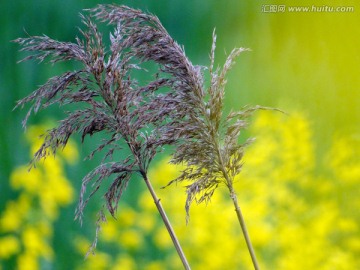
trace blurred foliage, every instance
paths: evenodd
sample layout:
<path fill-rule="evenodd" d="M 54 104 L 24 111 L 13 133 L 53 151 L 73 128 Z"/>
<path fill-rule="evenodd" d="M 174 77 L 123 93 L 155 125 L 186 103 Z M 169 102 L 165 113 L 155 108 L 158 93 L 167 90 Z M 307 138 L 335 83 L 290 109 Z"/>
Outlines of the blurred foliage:
<path fill-rule="evenodd" d="M 359 182 L 360 92 L 360 57 L 357 51 L 360 46 L 360 5 L 358 1 L 288 0 L 285 5 L 333 5 L 352 6 L 356 9 L 351 13 L 261 13 L 263 4 L 285 4 L 279 0 L 253 1 L 219 1 L 211 0 L 189 1 L 129 1 L 116 2 L 150 11 L 158 16 L 175 40 L 184 45 L 187 54 L 194 64 L 207 65 L 211 44 L 211 34 L 215 26 L 218 37 L 217 63 L 221 63 L 234 46 L 250 47 L 252 51 L 241 56 L 229 75 L 225 109 L 239 108 L 246 104 L 278 107 L 289 112 L 297 110 L 304 113 L 278 117 L 267 114 L 259 116 L 249 132 L 258 139 L 248 150 L 244 167 L 237 188 L 241 205 L 262 266 L 266 269 L 359 269 L 359 199 L 357 186 Z M 45 269 L 80 269 L 86 265 L 98 265 L 98 269 L 136 269 L 137 265 L 147 265 L 148 269 L 161 269 L 166 264 L 176 267 L 179 263 L 155 214 L 155 208 L 146 194 L 139 194 L 142 184 L 132 180 L 119 211 L 118 221 L 110 220 L 103 230 L 96 256 L 83 261 L 83 256 L 94 235 L 94 226 L 87 225 L 82 228 L 72 221 L 80 180 L 101 158 L 70 167 L 66 165 L 70 157 L 48 158 L 45 164 L 25 175 L 29 158 L 27 141 L 22 139 L 21 121 L 25 113 L 19 110 L 12 111 L 15 101 L 28 94 L 50 77 L 73 67 L 69 66 L 29 63 L 15 64 L 24 56 L 10 40 L 20 37 L 45 34 L 58 40 L 74 41 L 80 21 L 78 14 L 82 8 L 92 8 L 98 1 L 42 0 L 22 1 L 0 1 L 4 11 L 0 19 L 0 30 L 2 34 L 0 76 L 0 124 L 0 199 L 1 233 L 0 258 L 2 269 L 15 269 L 20 258 L 41 266 Z M 194 269 L 201 269 L 209 259 L 216 266 L 220 261 L 229 263 L 229 267 L 249 267 L 250 263 L 228 199 L 219 192 L 208 207 L 200 206 L 192 208 L 190 225 L 185 227 L 183 204 L 180 187 L 170 187 L 159 194 L 184 245 Z M 172 168 L 164 161 L 159 161 L 152 178 L 159 181 L 158 188 L 175 175 L 176 168 Z M 56 107 L 31 119 L 33 124 L 44 123 L 49 115 L 57 119 L 63 112 Z M 89 140 L 78 150 L 80 156 L 86 156 L 95 140 Z M 88 220 L 96 220 L 96 215 L 89 204 Z M 24 238 L 34 240 L 34 247 L 25 246 Z M 32 131 L 28 129 L 31 145 L 35 144 Z M 49 168 L 58 176 L 48 178 Z M 47 186 L 40 195 L 39 186 Z M 6 221 L 7 214 L 15 216 Z M 76 156 L 75 147 L 71 156 Z"/>
<path fill-rule="evenodd" d="M 4 210 L 0 216 L 0 261 L 8 262 L 7 266 L 11 269 L 43 269 L 46 264 L 53 260 L 54 254 L 52 238 L 54 233 L 54 223 L 59 217 L 59 213 L 62 207 L 68 206 L 74 199 L 74 191 L 72 186 L 66 177 L 63 162 L 74 163 L 78 157 L 78 152 L 74 144 L 70 143 L 62 153 L 56 157 L 50 156 L 43 162 L 29 172 L 29 166 L 25 165 L 17 167 L 12 173 L 10 177 L 10 185 L 12 189 L 18 193 L 15 199 L 8 200 Z M 40 147 L 38 138 L 44 132 L 45 128 L 41 126 L 34 126 L 29 129 L 27 133 L 27 139 L 31 146 L 31 156 Z"/>
<path fill-rule="evenodd" d="M 243 171 L 236 183 L 239 198 L 258 258 L 263 269 L 357 269 L 360 265 L 360 238 L 360 213 L 354 210 L 360 208 L 360 200 L 356 189 L 360 175 L 360 162 L 358 156 L 360 149 L 360 139 L 348 134 L 334 137 L 321 161 L 315 162 L 316 145 L 313 140 L 312 127 L 308 119 L 301 113 L 295 112 L 287 116 L 269 112 L 260 112 L 249 129 L 251 134 L 257 134 L 258 139 L 247 149 Z M 64 174 L 64 162 L 73 162 L 77 155 L 76 147 L 71 143 L 55 160 L 51 157 L 29 173 L 22 165 L 11 174 L 11 187 L 19 192 L 15 200 L 7 202 L 5 210 L 0 217 L 1 230 L 0 239 L 0 258 L 4 270 L 12 263 L 18 265 L 18 269 L 47 269 L 56 263 L 61 255 L 52 239 L 52 234 L 61 234 L 68 249 L 76 251 L 71 269 L 181 269 L 181 264 L 167 232 L 160 220 L 155 206 L 150 195 L 146 190 L 133 194 L 137 199 L 135 203 L 121 202 L 116 220 L 109 216 L 107 222 L 103 224 L 96 252 L 84 261 L 83 257 L 89 249 L 93 238 L 83 234 L 79 226 L 76 231 L 70 232 L 54 228 L 54 222 L 66 223 L 72 220 L 59 221 L 59 211 L 74 200 L 73 188 Z M 153 167 L 149 175 L 159 191 L 159 195 L 193 269 L 252 269 L 251 263 L 231 201 L 225 189 L 218 189 L 209 205 L 194 205 L 191 209 L 190 223 L 185 226 L 185 188 L 178 186 L 159 189 L 180 173 L 181 168 L 169 164 L 166 158 Z M 29 130 L 28 137 L 33 147 L 37 142 L 31 139 L 40 127 L 34 127 Z M 69 233 L 73 234 L 70 238 L 65 235 Z"/>
<path fill-rule="evenodd" d="M 158 16 L 175 40 L 184 45 L 187 54 L 193 63 L 207 65 L 211 44 L 211 34 L 215 26 L 218 37 L 218 63 L 223 63 L 225 56 L 222 51 L 229 53 L 234 46 L 250 47 L 253 51 L 242 55 L 230 75 L 226 98 L 226 109 L 239 108 L 247 104 L 280 107 L 285 110 L 297 108 L 306 112 L 316 124 L 314 125 L 315 139 L 320 142 L 329 141 L 332 134 L 338 130 L 344 130 L 350 132 L 359 132 L 360 114 L 360 79 L 358 72 L 360 65 L 360 57 L 357 52 L 360 45 L 360 29 L 359 2 L 354 0 L 332 2 L 321 0 L 315 1 L 303 0 L 300 5 L 334 5 L 353 6 L 355 10 L 349 13 L 261 13 L 262 4 L 284 4 L 278 0 L 258 2 L 245 2 L 232 0 L 224 2 L 209 0 L 196 1 L 185 3 L 179 0 L 169 1 L 129 1 L 119 3 L 150 11 Z M 0 122 L 8 128 L 0 130 L 0 188 L 8 189 L 6 181 L 14 164 L 24 163 L 27 157 L 23 155 L 24 143 L 20 142 L 21 132 L 20 120 L 25 116 L 21 110 L 12 111 L 15 101 L 23 97 L 51 77 L 73 67 L 60 64 L 55 66 L 33 62 L 14 64 L 25 55 L 18 52 L 18 47 L 10 41 L 20 37 L 45 34 L 58 40 L 73 41 L 79 33 L 77 29 L 81 24 L 78 14 L 83 8 L 91 8 L 99 2 L 93 0 L 85 1 L 56 0 L 49 2 L 41 0 L 17 1 L 2 1 L 1 5 L 6 12 L 0 19 L 0 27 L 3 42 L 0 51 L 0 56 L 3 61 L 0 67 L 0 89 L 2 96 L 0 103 Z M 42 121 L 50 114 L 56 117 L 62 113 L 56 107 L 46 113 L 41 113 L 31 121 L 35 123 Z M 299 5 L 299 1 L 288 0 L 286 6 Z"/>

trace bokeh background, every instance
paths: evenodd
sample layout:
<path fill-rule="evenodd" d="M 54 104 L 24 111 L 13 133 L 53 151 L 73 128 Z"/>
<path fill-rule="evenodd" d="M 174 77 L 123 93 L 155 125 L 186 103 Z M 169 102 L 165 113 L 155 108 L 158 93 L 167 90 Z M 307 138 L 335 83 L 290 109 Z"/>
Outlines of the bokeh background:
<path fill-rule="evenodd" d="M 184 46 L 187 54 L 194 64 L 208 65 L 212 31 L 215 27 L 218 38 L 216 56 L 217 64 L 221 65 L 233 47 L 249 47 L 252 51 L 241 55 L 228 77 L 225 110 L 238 109 L 245 105 L 260 105 L 276 107 L 286 111 L 287 115 L 271 112 L 263 112 L 255 115 L 246 135 L 258 138 L 246 151 L 243 171 L 238 179 L 236 188 L 254 246 L 262 269 L 360 269 L 360 196 L 359 192 L 360 170 L 360 5 L 357 1 L 323 0 L 281 1 L 224 1 L 208 0 L 186 1 L 148 1 L 115 1 L 156 14 L 174 39 Z M 114 1 L 87 1 L 53 0 L 9 1 L 1 0 L 0 92 L 0 269 L 181 269 L 181 264 L 157 215 L 156 209 L 142 182 L 133 178 L 120 205 L 116 221 L 110 217 L 100 233 L 96 254 L 83 259 L 95 236 L 97 213 L 101 207 L 101 193 L 93 199 L 86 210 L 83 225 L 74 220 L 74 212 L 79 195 L 81 180 L 99 161 L 100 156 L 91 161 L 82 161 L 93 146 L 90 139 L 82 146 L 76 138 L 56 159 L 50 158 L 29 173 L 27 164 L 39 143 L 38 134 L 61 118 L 64 112 L 58 108 L 52 108 L 31 118 L 26 133 L 21 127 L 21 121 L 26 114 L 25 110 L 13 110 L 16 101 L 33 91 L 50 77 L 73 67 L 65 64 L 54 66 L 32 62 L 16 64 L 24 55 L 11 40 L 28 35 L 46 35 L 62 41 L 74 41 L 81 23 L 78 13 L 83 9 Z M 193 205 L 190 222 L 186 227 L 184 210 L 185 196 L 183 187 L 159 188 L 175 177 L 180 168 L 169 166 L 166 152 L 152 164 L 151 177 L 193 269 L 251 269 L 251 262 L 232 206 L 224 188 L 217 190 L 210 205 Z M 289 6 L 352 7 L 353 12 L 289 12 Z M 263 12 L 273 10 L 285 4 L 285 12 Z"/>

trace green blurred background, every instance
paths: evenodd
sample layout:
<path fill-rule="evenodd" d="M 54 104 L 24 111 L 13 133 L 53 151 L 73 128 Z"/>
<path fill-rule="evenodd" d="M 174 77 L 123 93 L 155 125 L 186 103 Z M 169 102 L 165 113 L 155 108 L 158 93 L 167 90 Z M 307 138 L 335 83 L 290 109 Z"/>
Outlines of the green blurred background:
<path fill-rule="evenodd" d="M 316 146 L 315 158 L 320 160 L 336 136 L 351 134 L 359 140 L 360 108 L 360 5 L 358 1 L 309 1 L 305 0 L 297 1 L 233 1 L 200 0 L 194 1 L 148 1 L 116 1 L 117 4 L 124 4 L 156 14 L 168 31 L 177 42 L 183 45 L 188 56 L 194 64 L 208 65 L 212 31 L 216 27 L 217 41 L 216 61 L 220 66 L 233 47 L 246 47 L 252 50 L 240 56 L 234 68 L 229 74 L 225 110 L 238 109 L 245 105 L 260 105 L 276 107 L 288 112 L 300 111 L 309 120 L 313 134 L 312 140 Z M 4 211 L 8 202 L 17 198 L 18 192 L 13 190 L 8 182 L 14 169 L 30 161 L 29 146 L 24 137 L 21 121 L 27 113 L 23 110 L 13 110 L 15 101 L 25 96 L 42 84 L 50 77 L 72 67 L 65 64 L 54 66 L 32 62 L 16 64 L 25 55 L 18 51 L 20 46 L 9 41 L 20 37 L 45 34 L 52 38 L 64 41 L 73 41 L 79 33 L 77 29 L 81 24 L 78 14 L 85 8 L 90 8 L 99 3 L 111 3 L 115 1 L 79 1 L 61 0 L 45 1 L 41 0 L 23 1 L 18 0 L 10 1 L 1 0 L 2 15 L 0 19 L 1 46 L 0 51 L 1 62 L 0 67 L 0 122 L 2 127 L 0 133 L 0 213 Z M 54 236 L 58 260 L 51 265 L 42 264 L 41 269 L 72 269 L 82 261 L 82 256 L 71 254 L 66 241 L 62 241 L 66 231 L 78 232 L 92 238 L 94 228 L 93 224 L 80 228 L 79 224 L 73 221 L 74 202 L 61 212 L 60 218 L 55 224 L 58 233 Z M 353 12 L 273 12 L 262 12 L 268 5 L 303 6 L 340 6 L 355 7 Z M 76 165 L 67 168 L 67 175 L 75 188 L 76 199 L 81 179 L 99 161 L 81 162 L 91 145 L 79 146 L 80 160 Z M 60 119 L 62 112 L 55 107 L 30 118 L 29 124 L 32 125 Z M 15 259 L 11 258 L 1 266 L 5 269 L 15 269 Z M 130 203 L 137 197 L 128 195 L 124 198 Z M 130 192 L 136 193 L 136 186 L 130 186 Z M 96 203 L 89 206 L 97 209 Z"/>

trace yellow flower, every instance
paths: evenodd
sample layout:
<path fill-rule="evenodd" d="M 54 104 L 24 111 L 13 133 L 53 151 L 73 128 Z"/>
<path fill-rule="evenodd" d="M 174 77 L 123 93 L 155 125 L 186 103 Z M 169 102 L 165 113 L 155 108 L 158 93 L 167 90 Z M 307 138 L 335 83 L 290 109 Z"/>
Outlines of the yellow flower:
<path fill-rule="evenodd" d="M 16 232 L 19 230 L 31 209 L 31 202 L 33 198 L 27 194 L 23 192 L 19 197 L 17 201 L 8 201 L 6 207 L 0 218 L 0 232 Z"/>
<path fill-rule="evenodd" d="M 144 268 L 144 270 L 163 270 L 165 268 L 164 264 L 160 261 L 155 261 L 148 263 Z"/>
<path fill-rule="evenodd" d="M 259 113 L 250 131 L 259 137 L 246 151 L 243 172 L 237 177 L 236 188 L 240 205 L 243 211 L 250 235 L 261 265 L 268 269 L 354 269 L 358 261 L 356 255 L 360 245 L 355 241 L 349 241 L 358 235 L 360 215 L 356 212 L 352 217 L 344 218 L 342 207 L 336 199 L 338 190 L 337 179 L 333 179 L 325 174 L 315 174 L 313 169 L 317 166 L 310 122 L 301 113 L 291 113 L 290 116 L 275 115 L 268 112 Z M 184 205 L 178 202 L 185 202 L 185 193 L 179 186 L 160 190 L 159 195 L 188 258 L 194 269 L 251 269 L 251 263 L 235 213 L 225 188 L 219 188 L 208 205 L 192 205 L 190 212 L 191 217 L 188 227 L 184 229 Z M 352 179 L 342 185 L 349 183 L 347 195 L 352 190 L 351 183 L 357 182 L 359 165 L 352 149 L 359 149 L 357 145 L 342 142 L 339 146 L 335 145 L 333 152 L 345 150 L 339 157 L 332 157 L 332 162 L 327 162 L 342 179 Z M 175 178 L 181 168 L 169 165 L 165 159 L 150 171 L 151 179 L 155 180 L 154 186 L 162 186 L 167 181 Z M 161 249 L 171 249 L 172 245 L 166 230 L 160 227 L 154 229 L 153 238 L 156 245 Z M 140 199 L 139 206 L 148 211 L 153 210 L 151 198 L 144 192 Z M 348 197 L 354 205 L 359 200 L 357 195 L 356 200 Z M 338 245 L 348 252 L 339 251 Z M 340 239 L 333 243 L 331 239 Z M 168 267 L 172 263 L 166 262 Z M 263 254 L 273 254 L 268 256 Z"/>
<path fill-rule="evenodd" d="M 118 222 L 117 220 L 113 221 L 111 216 L 106 222 L 101 225 L 101 231 L 100 236 L 104 241 L 109 242 L 116 241 L 116 240 L 118 237 L 118 233 L 119 229 L 117 226 L 116 222 Z"/>
<path fill-rule="evenodd" d="M 12 187 L 16 190 L 23 188 L 27 191 L 34 194 L 34 193 L 38 193 L 44 180 L 40 170 L 34 169 L 33 169 L 29 171 L 29 167 L 27 166 L 20 166 L 11 174 L 10 179 L 10 183 Z"/>
<path fill-rule="evenodd" d="M 170 237 L 166 229 L 162 227 L 160 227 L 154 233 L 154 234 L 153 238 L 156 245 L 160 250 L 163 250 L 168 248 L 172 246 L 172 242 Z"/>
<path fill-rule="evenodd" d="M 86 261 L 82 263 L 79 267 L 79 270 L 81 269 L 94 270 L 105 270 L 109 269 L 109 265 L 111 265 L 111 256 L 103 252 L 101 252 L 97 251 L 96 254 L 91 254 L 87 257 Z"/>
<path fill-rule="evenodd" d="M 49 260 L 53 258 L 53 252 L 51 248 L 45 241 L 40 232 L 37 228 L 31 227 L 27 227 L 23 230 L 22 235 L 22 241 L 24 246 L 27 251 L 35 256 L 39 256 L 39 255 Z"/>
<path fill-rule="evenodd" d="M 7 202 L 5 209 L 0 217 L 0 228 L 1 232 L 12 233 L 8 235 L 0 236 L 0 254 L 4 259 L 8 259 L 12 254 L 18 253 L 17 259 L 18 269 L 39 269 L 40 257 L 42 260 L 51 261 L 54 257 L 54 253 L 52 248 L 49 243 L 53 233 L 53 226 L 52 222 L 57 218 L 60 206 L 67 205 L 73 201 L 73 189 L 70 183 L 65 177 L 64 166 L 61 157 L 55 158 L 51 156 L 39 162 L 36 167 L 29 172 L 27 166 L 21 166 L 15 169 L 10 177 L 10 184 L 13 189 L 19 192 L 18 197 L 12 201 Z M 27 138 L 31 144 L 32 152 L 42 144 L 37 138 L 44 130 L 44 126 L 36 126 L 28 129 Z M 71 156 L 75 157 L 76 150 L 73 145 Z M 72 160 L 70 156 L 64 159 Z"/>
<path fill-rule="evenodd" d="M 140 196 L 138 202 L 139 206 L 144 210 L 142 211 L 153 213 L 157 211 L 155 206 L 154 201 L 149 193 L 145 192 L 143 192 Z"/>
<path fill-rule="evenodd" d="M 128 229 L 120 232 L 119 243 L 127 249 L 133 250 L 135 249 L 139 249 L 139 247 L 143 244 L 143 240 L 144 240 L 142 237 L 141 232 L 138 231 L 133 229 Z"/>
<path fill-rule="evenodd" d="M 12 236 L 6 236 L 2 238 L 0 238 L 0 258 L 5 259 L 7 259 L 20 251 L 20 245 L 19 241 L 16 237 Z"/>
<path fill-rule="evenodd" d="M 360 140 L 356 138 L 344 138 L 337 136 L 334 139 L 334 143 L 331 150 L 326 158 L 325 162 L 330 165 L 336 177 L 340 180 L 349 184 L 353 184 L 357 185 L 360 178 L 360 163 L 359 159 L 360 151 Z"/>
<path fill-rule="evenodd" d="M 124 270 L 124 269 L 128 270 L 132 270 L 139 269 L 136 267 L 136 263 L 134 258 L 128 255 L 122 255 L 118 257 L 112 265 L 114 266 L 109 269 L 114 270 Z"/>
<path fill-rule="evenodd" d="M 136 220 L 136 221 L 135 225 L 145 233 L 149 233 L 155 228 L 156 224 L 156 218 L 152 212 L 147 212 L 143 211 L 138 217 Z"/>
<path fill-rule="evenodd" d="M 37 258 L 34 254 L 27 252 L 26 253 L 20 254 L 17 259 L 17 269 L 20 270 L 37 270 L 39 269 L 39 265 L 37 259 Z"/>
<path fill-rule="evenodd" d="M 119 221 L 118 222 L 124 226 L 126 226 L 131 227 L 136 221 L 137 216 L 136 215 L 135 211 L 129 207 L 125 206 L 126 207 L 122 207 L 119 211 L 118 218 Z"/>
<path fill-rule="evenodd" d="M 74 240 L 73 242 L 76 249 L 80 254 L 86 254 L 88 252 L 91 245 L 90 241 L 84 237 L 80 236 L 76 236 L 75 238 L 74 236 Z"/>
<path fill-rule="evenodd" d="M 61 156 L 65 159 L 65 161 L 71 165 L 75 164 L 79 157 L 79 154 L 76 146 L 72 141 L 68 141 L 68 142 L 65 148 L 60 152 Z"/>
<path fill-rule="evenodd" d="M 49 177 L 47 182 L 43 190 L 43 192 L 49 194 L 44 196 L 48 197 L 51 197 L 54 202 L 59 206 L 63 206 L 67 205 L 73 201 L 74 197 L 74 191 L 68 180 L 67 180 L 62 174 L 58 176 L 54 175 L 53 177 Z"/>

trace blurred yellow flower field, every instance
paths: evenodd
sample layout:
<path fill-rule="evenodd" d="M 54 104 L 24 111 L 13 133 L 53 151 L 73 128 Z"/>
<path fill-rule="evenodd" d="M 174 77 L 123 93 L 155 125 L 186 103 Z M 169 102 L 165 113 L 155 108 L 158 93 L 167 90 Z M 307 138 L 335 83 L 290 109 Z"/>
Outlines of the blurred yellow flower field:
<path fill-rule="evenodd" d="M 223 63 L 233 47 L 243 47 L 252 50 L 241 54 L 229 75 L 223 109 L 223 113 L 258 104 L 283 110 L 288 114 L 271 111 L 257 111 L 241 138 L 256 137 L 255 141 L 245 148 L 242 171 L 236 178 L 235 189 L 260 266 L 262 270 L 345 269 L 360 269 L 360 108 L 360 63 L 358 53 L 360 45 L 360 1 L 338 1 L 318 0 L 286 1 L 208 1 L 135 1 L 125 0 L 120 3 L 156 15 L 170 34 L 186 52 L 188 58 L 194 65 L 209 66 L 211 50 L 211 33 L 215 29 L 218 37 L 214 69 Z M 47 80 L 64 72 L 77 70 L 80 66 L 73 61 L 51 64 L 45 58 L 40 66 L 35 62 L 15 63 L 35 52 L 21 52 L 21 46 L 9 41 L 21 38 L 44 35 L 63 42 L 75 42 L 85 28 L 78 15 L 81 10 L 96 6 L 100 1 L 45 1 L 33 0 L 30 5 L 24 1 L 4 1 L 0 29 L 2 36 L 0 78 L 0 124 L 0 270 L 92 269 L 97 270 L 137 269 L 142 270 L 182 269 L 182 265 L 145 184 L 135 173 L 121 199 L 114 218 L 109 215 L 99 231 L 95 253 L 89 252 L 95 239 L 99 210 L 105 210 L 104 200 L 105 189 L 111 185 L 113 178 L 104 178 L 102 185 L 84 210 L 83 224 L 74 219 L 81 191 L 81 179 L 97 166 L 104 157 L 101 153 L 90 160 L 82 160 L 110 134 L 101 135 L 90 128 L 89 136 L 80 144 L 81 134 L 72 136 L 65 148 L 36 163 L 36 168 L 29 171 L 29 162 L 42 143 L 39 137 L 50 125 L 68 115 L 74 109 L 81 110 L 84 105 L 64 104 L 58 108 L 50 99 L 60 88 L 51 88 L 53 92 L 32 108 L 46 107 L 48 111 L 35 113 L 29 120 L 24 139 L 21 122 L 26 116 L 26 111 L 14 108 L 20 98 L 33 96 L 32 91 L 46 84 Z M 186 189 L 183 183 L 162 189 L 185 168 L 170 165 L 167 149 L 150 164 L 149 177 L 174 228 L 193 270 L 212 269 L 254 269 L 227 189 L 220 186 L 208 204 L 191 204 L 189 224 L 185 214 Z M 149 62 L 148 72 L 133 70 L 140 87 L 159 75 L 151 76 L 153 69 Z M 113 38 L 106 31 L 111 28 L 105 25 L 99 28 L 105 48 Z M 113 161 L 118 162 L 128 155 L 116 149 Z M 325 11 L 340 7 L 348 11 Z M 92 52 L 87 53 L 89 57 L 102 55 Z M 91 193 L 91 182 L 84 197 Z M 311 8 L 308 13 L 301 8 Z"/>
<path fill-rule="evenodd" d="M 73 163 L 77 158 L 77 151 L 74 145 L 70 144 L 63 152 L 55 158 L 51 156 L 43 162 L 37 165 L 36 169 L 29 170 L 29 165 L 24 165 L 17 168 L 13 171 L 10 180 L 10 184 L 14 191 L 18 192 L 18 197 L 14 200 L 8 201 L 5 207 L 5 211 L 0 214 L 0 262 L 16 258 L 16 269 L 30 270 L 43 268 L 41 262 L 45 261 L 49 262 L 54 260 L 54 253 L 52 245 L 53 227 L 53 223 L 57 220 L 62 207 L 69 205 L 74 199 L 74 190 L 70 183 L 66 178 L 64 168 L 64 162 Z M 32 155 L 39 146 L 39 137 L 46 128 L 43 126 L 34 126 L 29 129 L 27 133 L 27 139 L 31 146 Z"/>
<path fill-rule="evenodd" d="M 312 124 L 301 112 L 293 112 L 287 115 L 270 112 L 262 112 L 257 114 L 249 130 L 250 135 L 256 133 L 257 139 L 246 151 L 242 172 L 235 183 L 238 197 L 262 269 L 357 269 L 360 264 L 360 215 L 359 210 L 360 202 L 357 186 L 360 178 L 359 137 L 349 134 L 336 134 L 325 155 L 316 156 L 316 146 L 312 136 Z M 50 156 L 29 172 L 25 165 L 15 169 L 10 179 L 12 188 L 18 193 L 17 199 L 7 202 L 5 211 L 0 215 L 0 262 L 15 260 L 18 269 L 45 269 L 44 265 L 56 261 L 56 248 L 52 244 L 54 230 L 53 226 L 62 208 L 75 201 L 74 190 L 64 171 L 64 164 L 75 162 L 77 154 L 76 148 L 72 143 L 55 158 Z M 190 223 L 185 225 L 185 187 L 171 186 L 160 190 L 180 172 L 181 168 L 169 164 L 167 158 L 155 164 L 150 175 L 193 269 L 252 269 L 251 264 L 232 204 L 224 188 L 220 188 L 208 204 L 193 205 L 190 210 Z M 79 233 L 68 245 L 74 247 L 78 254 L 78 269 L 181 269 L 181 265 L 166 230 L 159 219 L 157 211 L 150 195 L 145 192 L 131 195 L 136 197 L 137 204 L 121 201 L 116 220 L 111 217 L 102 225 L 95 255 L 90 254 L 86 260 L 81 260 L 94 240 Z M 37 133 L 42 127 L 33 127 L 28 131 Z M 33 147 L 38 141 L 28 140 Z M 33 133 L 29 138 L 37 138 Z"/>

